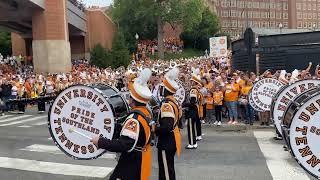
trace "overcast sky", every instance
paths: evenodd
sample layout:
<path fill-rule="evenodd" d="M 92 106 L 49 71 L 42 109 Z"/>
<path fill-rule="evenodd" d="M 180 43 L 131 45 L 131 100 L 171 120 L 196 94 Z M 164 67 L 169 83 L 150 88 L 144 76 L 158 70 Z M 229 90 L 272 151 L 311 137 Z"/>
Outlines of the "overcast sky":
<path fill-rule="evenodd" d="M 111 4 L 113 0 L 83 0 L 84 4 L 85 2 L 87 6 L 88 5 L 91 6 L 91 5 L 98 6 L 107 6 Z"/>

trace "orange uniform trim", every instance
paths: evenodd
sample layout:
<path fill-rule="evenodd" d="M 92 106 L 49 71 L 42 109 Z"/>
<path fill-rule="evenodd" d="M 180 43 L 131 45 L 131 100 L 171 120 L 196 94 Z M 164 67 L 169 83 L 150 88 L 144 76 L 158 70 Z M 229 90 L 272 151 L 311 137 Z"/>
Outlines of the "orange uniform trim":
<path fill-rule="evenodd" d="M 174 88 L 172 86 L 167 80 L 165 77 L 163 80 L 163 85 L 167 88 L 168 88 L 169 91 L 173 93 L 175 93 L 177 90 Z"/>
<path fill-rule="evenodd" d="M 181 140 L 182 142 L 181 137 L 180 131 L 177 125 L 178 122 L 180 118 L 180 113 L 183 113 L 178 109 L 180 108 L 176 105 L 178 104 L 174 97 L 172 96 L 168 96 L 170 97 L 166 97 L 172 101 L 169 101 L 169 105 L 170 103 L 174 109 L 175 113 L 175 118 L 176 116 L 174 124 L 174 131 L 173 129 L 175 139 L 176 147 L 177 154 L 180 159 L 181 151 L 181 143 L 182 145 Z"/>
<path fill-rule="evenodd" d="M 146 139 L 144 152 L 143 150 L 142 153 L 142 160 L 141 165 L 140 180 L 149 180 L 150 175 L 151 177 L 152 165 L 152 154 L 151 145 L 149 144 L 149 140 L 151 135 L 151 131 L 149 126 L 147 122 L 142 116 L 138 116 L 137 120 L 140 122 L 144 130 Z M 132 109 L 134 110 L 138 110 L 148 117 L 148 118 L 152 118 L 150 113 L 146 107 L 136 107 Z"/>

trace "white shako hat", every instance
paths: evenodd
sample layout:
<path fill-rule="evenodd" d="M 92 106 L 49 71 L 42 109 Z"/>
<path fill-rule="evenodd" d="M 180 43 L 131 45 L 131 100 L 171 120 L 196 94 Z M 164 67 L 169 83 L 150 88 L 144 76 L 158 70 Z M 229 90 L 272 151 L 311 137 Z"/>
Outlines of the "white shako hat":
<path fill-rule="evenodd" d="M 163 86 L 170 92 L 172 93 L 176 93 L 176 92 L 179 88 L 179 86 L 177 82 L 176 81 L 177 77 L 178 79 L 179 70 L 178 68 L 174 68 L 172 69 L 166 73 L 162 81 Z"/>
<path fill-rule="evenodd" d="M 191 80 L 197 83 L 202 86 L 202 84 L 200 75 L 200 71 L 197 67 L 197 69 L 192 68 L 192 75 Z"/>
<path fill-rule="evenodd" d="M 129 83 L 129 89 L 131 97 L 138 102 L 145 104 L 147 104 L 152 98 L 152 94 L 149 88 L 148 89 L 148 84 L 147 84 L 152 74 L 151 70 L 148 68 L 142 70 L 141 71 L 136 79 L 135 79 L 133 83 Z"/>

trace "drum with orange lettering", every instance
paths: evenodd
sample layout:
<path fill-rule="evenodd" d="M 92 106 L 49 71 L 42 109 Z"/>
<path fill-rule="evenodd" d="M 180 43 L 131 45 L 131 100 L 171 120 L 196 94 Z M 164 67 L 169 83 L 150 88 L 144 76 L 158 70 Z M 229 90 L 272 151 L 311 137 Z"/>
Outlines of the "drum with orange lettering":
<path fill-rule="evenodd" d="M 306 91 L 298 96 L 291 102 L 286 110 L 282 123 L 282 133 L 291 153 L 298 163 L 310 174 L 318 179 L 320 178 L 320 88 L 315 88 L 310 90 Z"/>
<path fill-rule="evenodd" d="M 48 123 L 49 131 L 53 140 L 58 147 L 62 151 L 67 155 L 75 159 L 83 159 L 85 160 L 97 158 L 106 152 L 102 149 L 97 149 L 97 147 L 90 142 L 91 138 L 98 136 L 104 137 L 109 139 L 113 138 L 115 123 L 125 118 L 128 113 L 128 104 L 115 88 L 100 84 L 88 86 L 82 85 L 71 86 L 60 93 L 55 100 L 50 109 Z"/>

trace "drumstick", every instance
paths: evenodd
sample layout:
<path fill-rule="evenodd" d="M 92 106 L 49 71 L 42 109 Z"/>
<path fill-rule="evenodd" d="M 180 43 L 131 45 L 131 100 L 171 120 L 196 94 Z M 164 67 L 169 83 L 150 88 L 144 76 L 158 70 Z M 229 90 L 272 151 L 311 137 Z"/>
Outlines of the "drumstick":
<path fill-rule="evenodd" d="M 70 128 L 69 131 L 69 133 L 73 133 L 73 132 L 77 133 L 77 134 L 89 139 L 90 140 L 92 140 L 92 138 L 74 129 Z"/>

